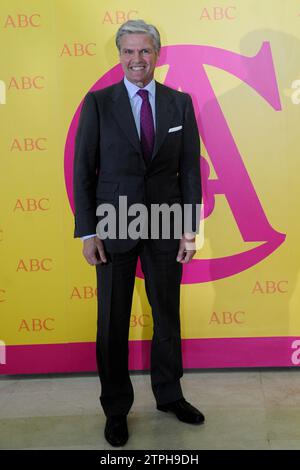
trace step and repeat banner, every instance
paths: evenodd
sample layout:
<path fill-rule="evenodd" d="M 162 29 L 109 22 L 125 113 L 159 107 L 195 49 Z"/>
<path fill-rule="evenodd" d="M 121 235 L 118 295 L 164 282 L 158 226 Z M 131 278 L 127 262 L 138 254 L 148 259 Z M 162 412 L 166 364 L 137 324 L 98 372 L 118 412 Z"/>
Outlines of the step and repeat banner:
<path fill-rule="evenodd" d="M 181 302 L 183 359 L 185 368 L 300 366 L 300 238 L 299 234 L 300 168 L 299 156 L 300 108 L 300 1 L 264 0 L 207 1 L 203 0 L 154 0 L 150 2 L 106 0 L 1 0 L 0 23 L 0 84 L 1 160 L 0 239 L 1 261 L 0 292 L 0 374 L 95 371 L 96 307 L 96 269 L 88 265 L 82 255 L 82 241 L 74 238 L 72 175 L 74 142 L 82 101 L 88 90 L 97 90 L 121 80 L 122 74 L 114 39 L 117 29 L 125 20 L 141 18 L 156 25 L 161 32 L 162 48 L 155 78 L 171 87 L 190 93 L 193 100 L 201 141 L 201 165 L 205 207 L 203 223 L 204 241 L 192 263 L 184 267 Z M 141 272 L 138 265 L 131 316 L 129 361 L 131 370 L 149 369 L 153 322 Z"/>

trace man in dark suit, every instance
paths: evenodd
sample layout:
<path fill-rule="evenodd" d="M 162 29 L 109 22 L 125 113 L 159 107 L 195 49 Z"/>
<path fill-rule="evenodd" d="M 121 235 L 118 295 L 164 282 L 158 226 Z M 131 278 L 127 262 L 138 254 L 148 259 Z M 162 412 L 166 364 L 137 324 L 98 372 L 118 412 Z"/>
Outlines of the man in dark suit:
<path fill-rule="evenodd" d="M 194 243 L 199 221 L 194 210 L 202 201 L 199 159 L 200 153 L 200 141 L 191 98 L 188 94 L 174 90 L 155 81 L 153 77 L 160 50 L 160 37 L 157 29 L 141 20 L 127 22 L 121 26 L 116 35 L 116 42 L 125 76 L 121 82 L 101 90 L 87 93 L 83 104 L 76 139 L 74 167 L 75 237 L 83 237 L 83 254 L 89 263 L 96 266 L 98 293 L 98 323 L 96 349 L 98 370 L 101 383 L 100 402 L 106 416 L 105 437 L 112 446 L 123 446 L 128 438 L 127 415 L 133 403 L 134 393 L 128 370 L 128 340 L 131 308 L 137 260 L 140 256 L 145 279 L 146 292 L 152 309 L 154 329 L 151 347 L 151 384 L 158 410 L 173 412 L 180 421 L 197 424 L 204 422 L 204 415 L 184 399 L 180 383 L 183 374 L 182 363 L 179 308 L 182 265 L 189 262 L 195 254 Z M 109 202 L 116 209 L 118 216 L 123 216 L 119 196 L 127 196 L 128 206 L 139 203 L 150 209 L 155 204 L 189 204 L 192 209 L 192 232 L 187 233 L 183 229 L 179 238 L 174 236 L 174 222 L 172 218 L 170 224 L 172 233 L 168 239 L 163 238 L 161 229 L 155 238 L 120 236 L 101 237 L 96 227 L 102 219 L 96 207 Z M 151 230 L 151 219 L 149 225 L 147 235 Z"/>

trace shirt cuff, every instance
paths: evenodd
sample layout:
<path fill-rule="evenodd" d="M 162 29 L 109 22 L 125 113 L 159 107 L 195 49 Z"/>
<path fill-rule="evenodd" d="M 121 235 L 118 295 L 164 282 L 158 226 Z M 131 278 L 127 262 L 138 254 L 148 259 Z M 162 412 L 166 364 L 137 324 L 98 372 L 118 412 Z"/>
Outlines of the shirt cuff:
<path fill-rule="evenodd" d="M 84 241 L 85 240 L 96 236 L 96 234 L 92 234 L 88 235 L 81 237 L 81 240 Z"/>

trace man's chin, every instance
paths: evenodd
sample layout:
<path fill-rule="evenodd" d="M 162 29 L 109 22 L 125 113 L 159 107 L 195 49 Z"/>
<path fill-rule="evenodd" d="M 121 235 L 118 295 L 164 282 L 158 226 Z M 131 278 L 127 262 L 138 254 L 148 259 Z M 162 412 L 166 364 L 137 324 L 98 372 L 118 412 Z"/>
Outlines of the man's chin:
<path fill-rule="evenodd" d="M 129 76 L 125 77 L 131 82 L 140 87 L 144 87 L 145 85 L 149 83 L 150 80 L 146 77 Z"/>

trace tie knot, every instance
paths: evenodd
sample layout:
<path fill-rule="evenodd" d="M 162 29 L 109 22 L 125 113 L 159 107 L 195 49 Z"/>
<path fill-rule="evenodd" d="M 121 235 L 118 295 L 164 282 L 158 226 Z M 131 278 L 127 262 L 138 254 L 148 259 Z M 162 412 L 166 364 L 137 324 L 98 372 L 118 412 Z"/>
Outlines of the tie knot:
<path fill-rule="evenodd" d="M 148 100 L 148 90 L 140 90 L 136 93 L 144 100 L 142 101 Z"/>

